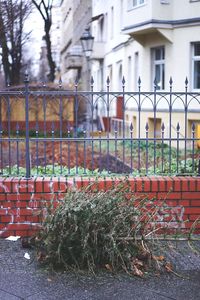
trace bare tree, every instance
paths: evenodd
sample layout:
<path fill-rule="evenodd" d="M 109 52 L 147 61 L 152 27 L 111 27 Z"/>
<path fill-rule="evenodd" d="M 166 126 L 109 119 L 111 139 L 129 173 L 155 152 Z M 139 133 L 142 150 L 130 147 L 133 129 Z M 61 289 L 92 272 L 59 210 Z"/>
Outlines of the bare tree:
<path fill-rule="evenodd" d="M 30 5 L 30 1 L 20 0 L 10 0 L 4 1 L 0 0 L 0 45 L 1 49 L 2 61 L 6 83 L 8 82 L 11 84 L 16 85 L 20 83 L 20 74 L 22 66 L 22 51 L 23 45 L 27 38 L 27 34 L 24 33 L 24 23 L 30 12 L 31 7 Z"/>
<path fill-rule="evenodd" d="M 50 31 L 52 23 L 52 9 L 54 0 L 32 0 L 32 2 L 38 10 L 44 22 L 45 39 L 47 48 L 47 57 L 49 65 L 50 71 L 49 75 L 49 79 L 52 83 L 54 81 L 55 77 L 55 72 L 56 66 L 52 56 L 52 49 L 51 44 Z"/>

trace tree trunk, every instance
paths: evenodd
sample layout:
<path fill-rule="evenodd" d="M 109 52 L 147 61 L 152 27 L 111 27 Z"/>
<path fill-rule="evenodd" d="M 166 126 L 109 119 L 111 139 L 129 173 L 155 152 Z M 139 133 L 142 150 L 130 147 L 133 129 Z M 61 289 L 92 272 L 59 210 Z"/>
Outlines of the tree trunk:
<path fill-rule="evenodd" d="M 47 26 L 49 25 L 45 26 L 45 38 L 47 49 L 47 57 L 49 65 L 50 71 L 49 75 L 49 79 L 52 83 L 54 81 L 55 77 L 55 67 L 56 69 L 55 62 L 53 60 L 52 56 L 51 45 L 51 41 L 49 32 L 50 28 L 47 28 L 50 26 Z"/>
<path fill-rule="evenodd" d="M 4 23 L 2 17 L 2 12 L 0 7 L 0 42 L 2 49 L 2 62 L 4 71 L 5 79 L 5 84 L 6 86 L 9 82 L 10 84 L 10 65 L 8 57 L 9 57 L 9 48 L 8 50 L 6 35 Z"/>
<path fill-rule="evenodd" d="M 51 40 L 50 35 L 50 31 L 52 23 L 52 18 L 51 20 L 52 14 L 51 16 L 52 10 L 53 0 L 43 1 L 32 0 L 32 2 L 38 10 L 44 22 L 45 39 L 46 43 L 47 53 L 47 58 L 49 66 L 50 71 L 48 77 L 48 79 L 52 82 L 54 81 L 55 77 L 55 72 L 56 66 L 52 56 Z"/>

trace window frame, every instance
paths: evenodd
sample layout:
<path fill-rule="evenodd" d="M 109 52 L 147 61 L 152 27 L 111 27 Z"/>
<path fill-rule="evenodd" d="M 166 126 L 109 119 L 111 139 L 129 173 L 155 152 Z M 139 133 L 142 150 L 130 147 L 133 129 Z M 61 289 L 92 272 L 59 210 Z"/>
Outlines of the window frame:
<path fill-rule="evenodd" d="M 196 42 L 191 43 L 192 51 L 191 57 L 192 63 L 192 90 L 199 91 L 200 91 L 200 85 L 199 83 L 199 87 L 196 88 L 195 85 L 195 79 L 194 72 L 195 66 L 195 62 L 198 62 L 196 61 L 200 62 L 200 55 L 195 55 L 195 45 L 199 44 L 200 46 L 200 41 Z M 199 75 L 200 77 L 200 72 Z"/>
<path fill-rule="evenodd" d="M 157 90 L 161 91 L 165 90 L 165 46 L 157 46 L 159 47 L 155 47 L 151 48 L 151 52 L 152 70 L 152 84 L 154 89 L 154 81 L 156 77 L 156 66 L 160 66 L 160 76 L 161 80 L 160 89 L 159 87 L 158 89 L 159 85 L 157 85 Z M 160 59 L 156 59 L 156 50 L 162 50 L 161 55 L 162 57 Z"/>
<path fill-rule="evenodd" d="M 127 10 L 129 11 L 135 9 L 144 5 L 145 5 L 147 0 L 136 0 L 134 1 L 138 2 L 134 5 L 133 1 L 135 0 L 128 0 L 127 1 Z M 140 1 L 143 1 L 141 4 Z"/>

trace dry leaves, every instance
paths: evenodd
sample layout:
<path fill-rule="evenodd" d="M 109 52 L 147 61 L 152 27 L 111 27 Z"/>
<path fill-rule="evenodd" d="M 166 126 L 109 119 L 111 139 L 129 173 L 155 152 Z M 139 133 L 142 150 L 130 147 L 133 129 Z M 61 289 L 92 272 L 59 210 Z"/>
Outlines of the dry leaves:
<path fill-rule="evenodd" d="M 153 256 L 153 259 L 157 261 L 161 262 L 165 260 L 165 257 L 161 255 L 159 256 Z"/>
<path fill-rule="evenodd" d="M 109 264 L 105 264 L 105 267 L 108 271 L 113 272 L 112 266 Z"/>
<path fill-rule="evenodd" d="M 139 277 L 143 278 L 144 276 L 144 263 L 140 260 L 136 258 L 135 257 L 132 261 L 131 268 L 133 274 Z"/>
<path fill-rule="evenodd" d="M 164 266 L 167 272 L 172 272 L 173 270 L 172 264 L 169 262 L 167 262 Z"/>

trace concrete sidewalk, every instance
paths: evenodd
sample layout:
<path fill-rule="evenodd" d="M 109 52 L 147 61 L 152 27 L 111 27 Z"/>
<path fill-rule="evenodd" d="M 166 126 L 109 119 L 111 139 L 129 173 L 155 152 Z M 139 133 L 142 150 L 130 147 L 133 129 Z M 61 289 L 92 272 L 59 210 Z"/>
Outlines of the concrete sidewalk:
<path fill-rule="evenodd" d="M 34 258 L 34 252 L 26 249 L 22 249 L 20 240 L 14 242 L 0 239 L 0 299 L 3 300 L 31 299 L 44 300 L 72 299 L 77 300 L 95 299 L 108 300 L 112 299 L 121 300 L 137 299 L 148 300 L 176 299 L 185 300 L 196 300 L 200 299 L 200 257 L 196 254 L 188 247 L 187 242 L 178 242 L 177 249 L 173 249 L 167 254 L 176 267 L 176 272 L 183 277 L 179 277 L 172 274 L 164 274 L 159 277 L 151 276 L 145 279 L 141 279 L 136 277 L 130 278 L 124 275 L 113 276 L 107 273 L 93 277 L 82 276 L 77 278 L 74 274 L 51 274 L 38 266 L 37 262 Z M 30 260 L 24 257 L 25 253 L 30 254 Z M 200 250 L 199 244 L 196 243 Z"/>

